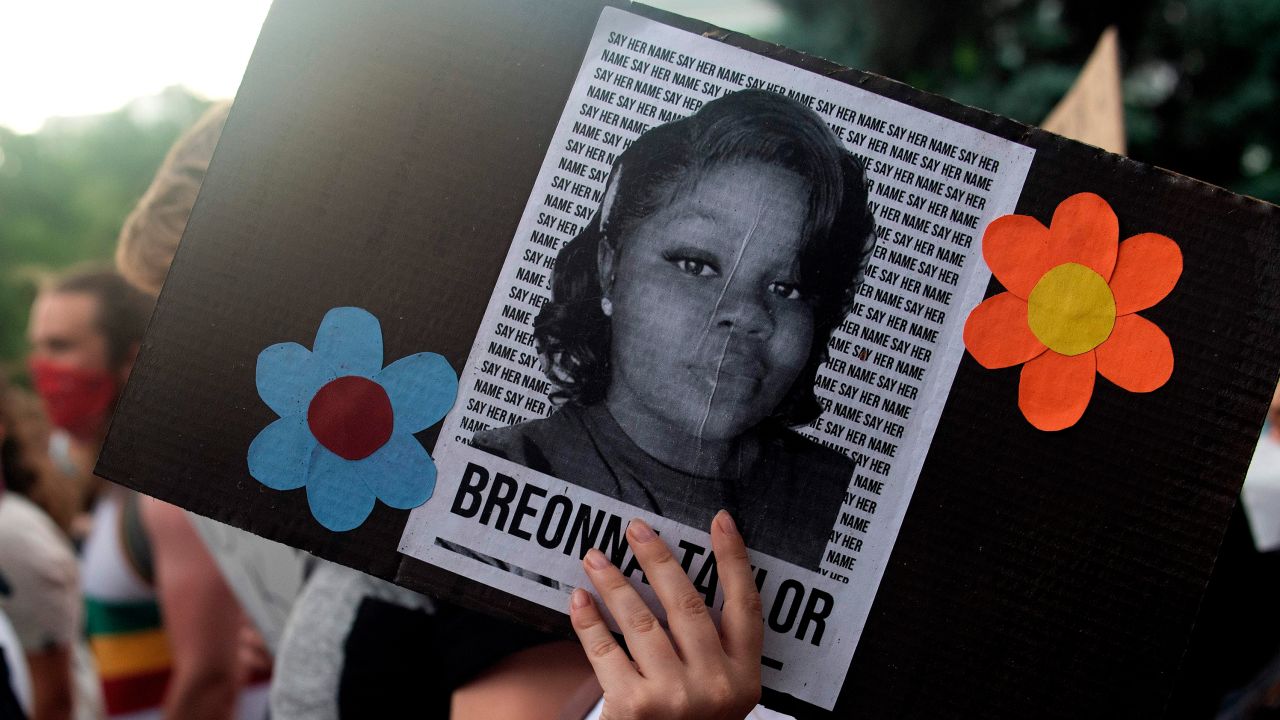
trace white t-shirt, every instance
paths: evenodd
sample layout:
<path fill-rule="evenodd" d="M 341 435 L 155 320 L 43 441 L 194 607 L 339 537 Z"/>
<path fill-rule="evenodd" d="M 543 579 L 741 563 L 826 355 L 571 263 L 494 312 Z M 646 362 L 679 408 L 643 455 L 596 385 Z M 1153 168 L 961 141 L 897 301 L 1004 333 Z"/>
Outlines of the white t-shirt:
<path fill-rule="evenodd" d="M 27 498 L 12 492 L 0 494 L 0 568 L 11 586 L 12 594 L 7 598 L 0 598 L 0 605 L 14 624 L 23 648 L 28 652 L 69 645 L 78 637 L 83 614 L 79 588 L 77 563 L 70 543 L 46 514 Z"/>
<path fill-rule="evenodd" d="M 102 703 L 100 686 L 83 640 L 83 602 L 80 586 L 78 565 L 70 542 L 43 510 L 22 495 L 12 492 L 0 493 L 0 569 L 10 586 L 10 597 L 0 597 L 0 607 L 13 623 L 21 647 L 25 653 L 39 652 L 57 647 L 65 647 L 71 650 L 76 720 L 91 720 L 102 716 Z"/>
<path fill-rule="evenodd" d="M 357 571 L 322 560 L 315 568 L 294 605 L 288 619 L 275 661 L 270 707 L 272 720 L 339 720 L 338 694 L 345 653 L 345 644 L 360 606 L 365 598 L 374 598 L 412 609 L 433 613 L 434 606 L 430 598 Z"/>
<path fill-rule="evenodd" d="M 1268 552 L 1280 549 L 1280 441 L 1269 424 L 1263 429 L 1242 489 L 1243 503 L 1256 546 L 1259 551 Z"/>
<path fill-rule="evenodd" d="M 743 720 L 796 720 L 791 716 L 770 710 L 758 704 Z M 603 707 L 603 698 L 601 698 L 583 720 L 599 720 Z"/>
<path fill-rule="evenodd" d="M 8 671 L 10 687 L 24 713 L 29 716 L 32 711 L 32 687 L 23 651 L 20 646 L 15 631 L 4 613 L 0 610 L 0 653 L 3 657 Z"/>

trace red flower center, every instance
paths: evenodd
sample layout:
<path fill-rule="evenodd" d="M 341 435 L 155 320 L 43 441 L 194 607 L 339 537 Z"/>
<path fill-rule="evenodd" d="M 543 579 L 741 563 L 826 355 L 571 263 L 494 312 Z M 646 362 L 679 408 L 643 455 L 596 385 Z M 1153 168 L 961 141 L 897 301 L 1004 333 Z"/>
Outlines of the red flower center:
<path fill-rule="evenodd" d="M 383 446 L 391 437 L 394 424 L 394 414 L 388 394 L 378 383 L 359 376 L 344 376 L 329 382 L 316 393 L 308 408 L 307 419 L 311 431 L 320 444 L 344 459 L 357 460 L 367 457 Z"/>

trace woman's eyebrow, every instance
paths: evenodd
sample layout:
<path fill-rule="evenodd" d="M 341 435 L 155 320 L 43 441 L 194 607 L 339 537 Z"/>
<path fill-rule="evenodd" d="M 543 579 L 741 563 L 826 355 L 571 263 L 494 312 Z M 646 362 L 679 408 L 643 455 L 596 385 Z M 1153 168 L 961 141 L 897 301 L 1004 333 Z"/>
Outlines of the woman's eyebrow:
<path fill-rule="evenodd" d="M 717 236 L 723 234 L 719 232 L 721 221 L 708 212 L 690 209 L 680 211 L 664 218 L 660 225 L 653 228 L 673 241 L 683 238 L 692 238 L 702 240 L 715 240 Z M 682 222 L 684 227 L 677 228 Z"/>
<path fill-rule="evenodd" d="M 723 218 L 714 207 L 705 207 L 700 204 L 694 204 L 690 203 L 684 208 L 675 213 L 671 219 L 673 220 L 689 218 L 714 223 L 719 223 Z"/>
<path fill-rule="evenodd" d="M 706 244 L 701 244 L 682 242 L 668 248 L 664 254 L 669 255 L 675 255 L 686 254 L 692 256 L 714 260 L 717 254 L 714 247 L 710 247 Z"/>

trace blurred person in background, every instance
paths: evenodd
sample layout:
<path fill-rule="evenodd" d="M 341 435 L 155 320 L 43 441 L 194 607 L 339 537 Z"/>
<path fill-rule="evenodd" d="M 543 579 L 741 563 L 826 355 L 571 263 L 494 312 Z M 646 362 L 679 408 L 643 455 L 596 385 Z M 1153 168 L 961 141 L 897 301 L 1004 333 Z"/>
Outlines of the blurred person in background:
<path fill-rule="evenodd" d="M 1267 414 L 1251 464 L 1247 473 L 1241 496 L 1241 500 L 1255 546 L 1259 552 L 1268 553 L 1280 550 L 1280 387 L 1277 387 Z"/>
<path fill-rule="evenodd" d="M 172 146 L 146 191 L 128 215 L 120 232 L 115 252 L 116 268 L 130 284 L 153 299 L 159 295 L 232 104 L 227 101 L 213 104 Z"/>
<path fill-rule="evenodd" d="M 1276 496 L 1280 489 L 1280 391 L 1276 392 L 1268 412 L 1242 491 L 1232 512 L 1189 641 L 1177 682 L 1168 706 L 1167 717 L 1194 719 L 1216 717 L 1225 720 L 1259 720 L 1280 717 L 1280 614 L 1275 610 L 1280 602 L 1280 506 Z"/>
<path fill-rule="evenodd" d="M 31 715 L 34 720 L 92 720 L 102 717 L 102 703 L 96 675 L 83 642 L 83 611 L 78 566 L 70 540 L 35 498 L 59 495 L 42 489 L 57 481 L 40 445 L 27 444 L 30 438 L 48 437 L 44 427 L 29 427 L 40 420 L 17 408 L 28 404 L 23 396 L 0 381 L 0 528 L 0 571 L 6 586 L 0 604 L 15 626 L 33 688 Z"/>
<path fill-rule="evenodd" d="M 1273 397 L 1206 595 L 1187 661 L 1192 673 L 1210 665 L 1214 671 L 1207 675 L 1210 690 L 1221 700 L 1218 720 L 1260 720 L 1280 717 L 1280 615 L 1275 610 L 1280 597 L 1280 386 Z M 1188 711 L 1184 717 L 1197 716 Z"/>
<path fill-rule="evenodd" d="M 23 452 L 29 466 L 33 469 L 40 480 L 24 495 L 39 507 L 76 546 L 88 530 L 86 511 L 91 500 L 91 488 L 88 482 L 91 478 L 82 477 L 76 472 L 65 472 L 45 449 L 49 448 L 54 434 L 39 397 L 27 390 L 10 386 L 6 400 L 9 425 L 7 429 Z"/>
<path fill-rule="evenodd" d="M 245 686 L 249 671 L 241 654 L 241 631 L 247 622 L 212 559 L 182 510 L 106 483 L 93 509 L 93 524 L 84 546 L 83 581 L 90 645 L 98 666 L 108 717 L 195 719 L 233 718 L 240 689 Z M 72 455 L 85 473 L 90 472 L 106 434 L 109 418 L 135 359 L 154 300 L 110 270 L 80 270 L 52 280 L 40 290 L 33 304 L 28 333 L 31 346 L 30 367 L 34 385 L 55 425 L 70 434 Z M 245 718 L 261 718 L 265 707 L 266 685 L 258 684 L 239 697 Z"/>
<path fill-rule="evenodd" d="M 23 720 L 29 716 L 32 690 L 30 680 L 15 631 L 4 612 L 0 609 L 0 718 Z M 4 578 L 0 574 L 0 597 L 6 596 L 8 590 Z"/>

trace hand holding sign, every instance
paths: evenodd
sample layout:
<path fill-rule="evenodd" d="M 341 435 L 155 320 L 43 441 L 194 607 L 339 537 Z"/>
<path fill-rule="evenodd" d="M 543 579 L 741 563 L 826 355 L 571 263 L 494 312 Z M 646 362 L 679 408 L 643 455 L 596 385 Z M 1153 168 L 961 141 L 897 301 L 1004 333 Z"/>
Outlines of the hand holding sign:
<path fill-rule="evenodd" d="M 612 635 L 588 592 L 580 588 L 573 592 L 571 614 L 573 624 L 604 691 L 603 718 L 743 718 L 760 698 L 760 659 L 763 630 L 760 598 L 753 580 L 745 546 L 729 514 L 722 510 L 712 521 L 711 536 L 725 598 L 720 632 L 716 629 L 701 593 L 696 590 L 669 549 L 643 520 L 633 520 L 626 531 L 630 546 L 667 613 L 669 635 L 620 571 L 600 551 L 592 549 L 583 560 L 586 572 L 622 629 L 631 654 L 630 661 Z"/>

